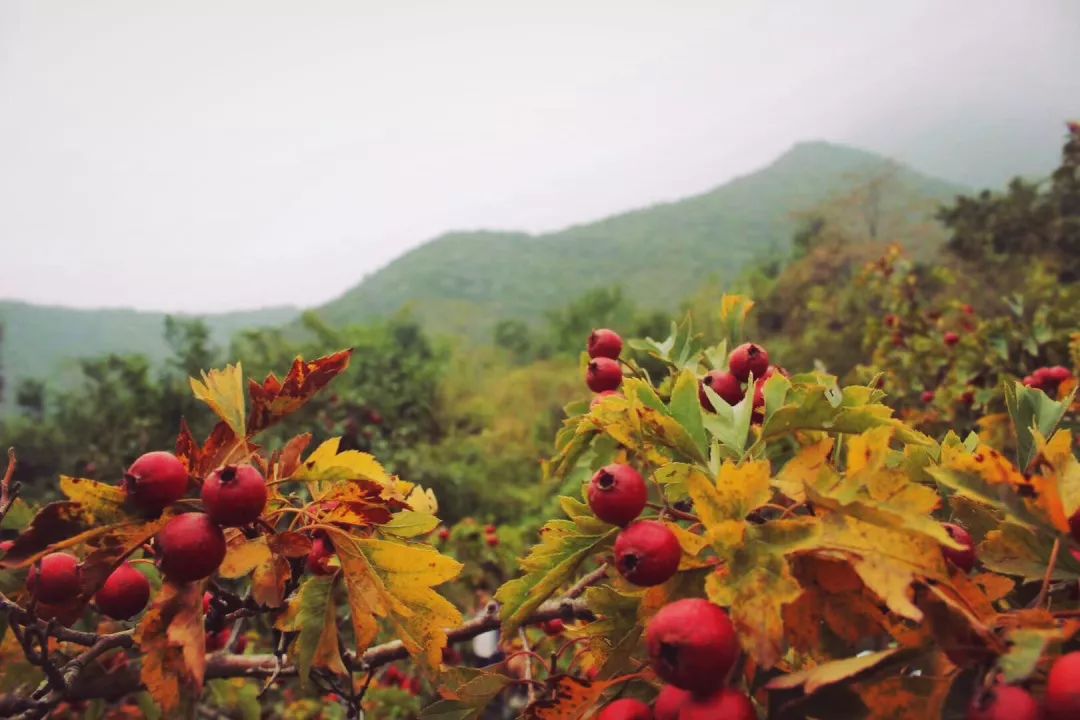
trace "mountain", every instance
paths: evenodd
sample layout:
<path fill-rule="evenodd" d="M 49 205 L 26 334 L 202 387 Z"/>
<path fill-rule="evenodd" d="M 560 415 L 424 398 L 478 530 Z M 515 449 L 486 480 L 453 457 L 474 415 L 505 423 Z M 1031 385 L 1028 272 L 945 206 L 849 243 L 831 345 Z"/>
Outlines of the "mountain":
<path fill-rule="evenodd" d="M 889 195 L 881 201 L 894 209 L 919 205 L 917 221 L 930 219 L 936 203 L 949 200 L 965 188 L 923 175 L 870 152 L 824 142 L 799 143 L 768 166 L 697 196 L 644 208 L 547 234 L 481 231 L 447 233 L 409 252 L 368 277 L 340 297 L 316 310 L 330 324 L 355 322 L 387 315 L 407 307 L 427 325 L 446 332 L 487 339 L 496 320 L 505 318 L 532 319 L 593 288 L 619 283 L 644 307 L 673 308 L 708 278 L 731 279 L 753 261 L 787 254 L 799 214 L 875 180 L 888 179 Z M 944 235 L 939 227 L 924 242 L 939 243 Z"/>
<path fill-rule="evenodd" d="M 153 361 L 162 360 L 170 354 L 163 336 L 166 313 L 122 309 L 76 309 L 64 307 L 35 305 L 21 302 L 0 300 L 0 375 L 5 381 L 3 405 L 10 408 L 17 383 L 21 378 L 36 378 L 54 381 L 71 370 L 73 359 L 111 353 L 142 353 Z M 256 327 L 277 326 L 290 322 L 301 312 L 293 307 L 273 307 L 257 310 L 200 316 L 210 329 L 213 343 L 225 347 L 233 335 L 239 331 Z M 193 317 L 177 313 L 178 318 Z"/>

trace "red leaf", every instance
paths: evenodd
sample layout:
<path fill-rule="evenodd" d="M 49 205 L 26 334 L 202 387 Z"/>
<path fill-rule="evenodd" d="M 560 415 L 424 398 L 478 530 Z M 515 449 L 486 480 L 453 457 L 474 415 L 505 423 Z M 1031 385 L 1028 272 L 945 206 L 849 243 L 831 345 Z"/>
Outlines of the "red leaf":
<path fill-rule="evenodd" d="M 348 367 L 351 355 L 350 349 L 305 363 L 301 358 L 296 359 L 283 382 L 271 373 L 262 384 L 252 380 L 249 384 L 249 394 L 253 403 L 248 418 L 247 432 L 250 436 L 270 426 L 285 416 L 294 412 L 308 402 L 312 396 Z"/>

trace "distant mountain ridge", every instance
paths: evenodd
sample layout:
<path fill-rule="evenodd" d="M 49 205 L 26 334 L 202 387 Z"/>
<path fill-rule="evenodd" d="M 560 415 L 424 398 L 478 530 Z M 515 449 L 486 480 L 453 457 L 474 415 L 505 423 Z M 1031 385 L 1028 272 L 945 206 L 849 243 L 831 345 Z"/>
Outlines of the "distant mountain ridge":
<path fill-rule="evenodd" d="M 498 318 L 532 319 L 595 287 L 619 283 L 644 306 L 671 308 L 709 278 L 731 279 L 749 263 L 775 254 L 787 254 L 796 225 L 795 212 L 806 211 L 870 176 L 894 168 L 897 185 L 914 197 L 946 202 L 965 188 L 924 175 L 874 153 L 825 142 L 799 143 L 768 166 L 693 197 L 643 208 L 546 234 L 483 231 L 446 233 L 401 256 L 316 312 L 331 324 L 364 321 L 410 307 L 425 324 L 452 333 L 483 337 Z"/>
<path fill-rule="evenodd" d="M 965 188 L 918 173 L 875 153 L 824 142 L 805 142 L 797 144 L 769 165 L 696 196 L 654 205 L 541 235 L 507 231 L 450 232 L 410 250 L 315 312 L 333 326 L 369 321 L 409 308 L 431 331 L 489 342 L 496 321 L 507 318 L 535 320 L 591 289 L 619 284 L 644 308 L 672 309 L 710 278 L 731 279 L 752 262 L 788 254 L 798 214 L 885 172 L 894 179 L 894 202 L 949 200 Z M 168 349 L 163 337 L 164 313 L 116 309 L 84 310 L 0 300 L 0 322 L 4 333 L 0 348 L 0 371 L 6 382 L 4 405 L 9 406 L 18 379 L 32 377 L 47 379 L 62 376 L 75 358 L 111 353 L 143 353 L 154 362 L 165 357 Z M 285 325 L 296 321 L 301 311 L 290 306 L 205 316 L 215 343 L 223 347 L 236 332 L 257 327 Z"/>

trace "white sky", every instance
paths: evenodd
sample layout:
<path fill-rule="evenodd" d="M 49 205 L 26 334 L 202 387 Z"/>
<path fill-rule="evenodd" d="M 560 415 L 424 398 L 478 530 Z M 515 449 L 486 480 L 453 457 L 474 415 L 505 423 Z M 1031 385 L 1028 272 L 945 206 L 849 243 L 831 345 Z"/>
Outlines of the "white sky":
<path fill-rule="evenodd" d="M 698 192 L 765 164 L 799 139 L 828 139 L 890 154 L 933 174 L 972 184 L 1002 181 L 1015 172 L 1044 172 L 1053 167 L 1066 118 L 1080 113 L 1080 1 L 1042 1 L 664 2 L 437 0 L 432 2 L 119 0 L 0 0 L 0 297 L 69 305 L 205 311 L 326 302 L 406 250 L 446 230 L 484 227 L 544 230 Z"/>

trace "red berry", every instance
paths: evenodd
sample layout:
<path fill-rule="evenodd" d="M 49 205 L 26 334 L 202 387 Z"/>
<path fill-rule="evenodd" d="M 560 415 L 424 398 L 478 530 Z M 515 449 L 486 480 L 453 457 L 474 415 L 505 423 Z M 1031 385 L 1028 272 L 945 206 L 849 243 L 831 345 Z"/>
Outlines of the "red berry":
<path fill-rule="evenodd" d="M 226 544 L 221 528 L 213 522 L 208 515 L 201 513 L 188 513 L 173 517 L 157 536 L 156 541 L 159 552 L 161 571 L 173 582 L 188 582 L 208 577 L 217 569 L 225 556 Z"/>
<path fill-rule="evenodd" d="M 729 405 L 734 405 L 741 401 L 744 395 L 740 381 L 733 374 L 720 370 L 713 370 L 701 380 L 702 387 L 699 387 L 699 401 L 703 409 L 712 412 L 714 408 L 703 387 L 708 386 Z"/>
<path fill-rule="evenodd" d="M 187 468 L 176 456 L 164 451 L 154 451 L 142 455 L 130 466 L 124 476 L 124 487 L 126 495 L 136 508 L 145 513 L 157 513 L 183 496 L 187 490 L 189 479 Z"/>
<path fill-rule="evenodd" d="M 681 709 L 691 698 L 691 693 L 668 683 L 662 688 L 653 705 L 654 720 L 679 720 L 679 713 Z"/>
<path fill-rule="evenodd" d="M 1080 717 L 1080 651 L 1063 655 L 1057 659 L 1051 668 L 1047 681 L 1044 704 L 1048 720 L 1074 720 Z"/>
<path fill-rule="evenodd" d="M 623 698 L 608 704 L 599 714 L 597 720 L 653 720 L 653 714 L 647 705 L 639 700 L 630 698 Z"/>
<path fill-rule="evenodd" d="M 966 304 L 962 306 L 962 312 L 967 315 L 971 315 L 974 314 L 974 308 L 970 304 Z"/>
<path fill-rule="evenodd" d="M 894 332 L 891 337 L 891 342 L 894 347 L 903 347 L 905 344 L 905 342 L 903 334 L 899 332 Z"/>
<path fill-rule="evenodd" d="M 1051 382 L 1060 383 L 1066 381 L 1072 377 L 1070 370 L 1063 366 L 1053 366 L 1045 369 L 1045 375 Z"/>
<path fill-rule="evenodd" d="M 27 580 L 27 586 L 31 594 L 40 602 L 48 604 L 60 604 L 77 597 L 80 590 L 80 574 L 78 561 L 75 556 L 61 551 L 43 556 L 38 563 L 31 567 Z"/>
<path fill-rule="evenodd" d="M 590 403 L 590 410 L 595 409 L 605 398 L 613 396 L 619 396 L 619 393 L 613 390 L 608 390 L 596 394 Z"/>
<path fill-rule="evenodd" d="M 325 537 L 319 536 L 313 540 L 311 549 L 306 560 L 306 566 L 308 571 L 315 575 L 329 575 L 333 573 L 334 569 L 328 562 L 335 552 L 331 542 Z"/>
<path fill-rule="evenodd" d="M 562 634 L 565 629 L 565 625 L 564 621 L 558 618 L 557 618 L 543 622 L 539 625 L 543 632 L 549 636 L 556 636 Z"/>
<path fill-rule="evenodd" d="M 604 357 L 612 359 L 617 359 L 621 353 L 623 342 L 620 336 L 610 329 L 597 329 L 590 334 L 587 345 L 588 353 L 591 358 Z"/>
<path fill-rule="evenodd" d="M 125 562 L 112 572 L 95 596 L 95 601 L 99 610 L 112 619 L 121 620 L 129 619 L 144 609 L 149 599 L 150 585 L 145 575 L 140 572 L 130 563 Z"/>
<path fill-rule="evenodd" d="M 201 497 L 208 515 L 217 523 L 224 526 L 240 526 L 250 524 L 258 518 L 266 504 L 267 492 L 265 480 L 259 471 L 249 464 L 235 466 L 228 465 L 210 474 L 203 483 Z"/>
<path fill-rule="evenodd" d="M 614 547 L 616 567 L 625 579 L 636 585 L 646 587 L 662 584 L 676 573 L 681 557 L 681 547 L 674 533 L 661 522 L 644 520 L 631 525 L 618 534 Z"/>
<path fill-rule="evenodd" d="M 493 548 L 499 546 L 499 538 L 495 535 L 488 535 L 485 537 L 485 541 L 488 546 Z"/>
<path fill-rule="evenodd" d="M 762 377 L 769 365 L 769 356 L 766 350 L 762 347 L 753 343 L 744 343 L 733 350 L 729 359 L 729 368 L 732 374 L 741 382 L 746 382 L 751 372 L 755 378 Z"/>
<path fill-rule="evenodd" d="M 934 401 L 935 397 L 935 392 L 932 390 L 927 390 L 921 393 L 921 401 L 925 404 L 930 404 Z"/>
<path fill-rule="evenodd" d="M 617 389 L 621 385 L 623 377 L 618 361 L 604 357 L 599 357 L 591 360 L 587 366 L 586 383 L 593 392 L 599 393 L 605 391 Z"/>
<path fill-rule="evenodd" d="M 678 717 L 683 720 L 756 720 L 757 715 L 751 702 L 745 694 L 733 689 L 724 689 L 719 692 L 710 696 L 702 697 L 692 696 L 683 706 Z"/>
<path fill-rule="evenodd" d="M 15 544 L 14 540 L 5 540 L 0 542 L 0 551 L 5 553 L 11 549 Z"/>
<path fill-rule="evenodd" d="M 489 535 L 497 533 L 497 527 L 491 524 L 485 525 L 485 533 Z"/>
<path fill-rule="evenodd" d="M 963 405 L 967 406 L 971 406 L 974 402 L 975 398 L 974 391 L 970 390 L 965 390 L 960 397 L 960 401 Z"/>
<path fill-rule="evenodd" d="M 1035 389 L 1042 389 L 1043 385 L 1042 381 L 1033 375 L 1026 375 L 1022 380 L 1023 385 Z"/>
<path fill-rule="evenodd" d="M 986 691 L 980 699 L 968 708 L 967 720 L 1040 720 L 1039 704 L 1027 691 L 1012 685 L 999 685 Z"/>
<path fill-rule="evenodd" d="M 646 633 L 646 642 L 652 666 L 662 679 L 682 689 L 701 694 L 711 693 L 723 686 L 727 674 L 736 660 L 739 650 L 734 628 L 725 610 L 704 599 L 691 598 L 675 601 L 663 607 L 650 621 Z"/>
<path fill-rule="evenodd" d="M 212 593 L 208 592 L 204 592 L 203 599 L 203 611 L 204 615 L 209 614 L 211 607 L 213 597 Z"/>
<path fill-rule="evenodd" d="M 449 529 L 445 528 L 439 530 L 438 536 L 440 540 L 445 541 L 449 539 L 451 534 Z"/>
<path fill-rule="evenodd" d="M 956 345 L 960 340 L 960 336 L 956 332 L 950 331 L 945 333 L 943 338 L 945 345 L 951 347 Z"/>
<path fill-rule="evenodd" d="M 207 652 L 215 652 L 225 649 L 228 645 L 232 635 L 231 628 L 227 627 L 217 632 L 207 633 L 205 641 Z"/>
<path fill-rule="evenodd" d="M 943 556 L 964 572 L 969 572 L 974 567 L 976 560 L 976 553 L 973 538 L 962 526 L 950 523 L 943 523 L 944 527 L 952 539 L 966 547 L 962 551 L 947 547 L 942 548 Z"/>
<path fill-rule="evenodd" d="M 604 521 L 615 525 L 624 526 L 638 517 L 646 505 L 648 492 L 645 482 L 639 473 L 629 465 L 621 464 L 611 464 L 599 470 L 593 477 L 589 485 L 587 494 L 589 506 L 597 517 Z"/>
<path fill-rule="evenodd" d="M 899 324 L 899 318 L 894 314 L 887 314 L 884 319 L 884 323 L 886 327 L 893 328 L 897 327 Z"/>

